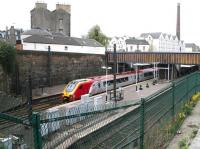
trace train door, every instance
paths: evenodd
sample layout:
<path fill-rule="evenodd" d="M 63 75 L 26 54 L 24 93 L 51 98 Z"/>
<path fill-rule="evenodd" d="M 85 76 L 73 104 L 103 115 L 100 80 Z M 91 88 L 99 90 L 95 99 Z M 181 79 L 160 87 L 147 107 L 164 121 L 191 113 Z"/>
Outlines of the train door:
<path fill-rule="evenodd" d="M 86 83 L 85 83 L 83 88 L 82 91 L 83 89 L 83 94 L 88 94 L 89 92 L 89 90 L 92 84 L 92 82 L 88 82 Z"/>
<path fill-rule="evenodd" d="M 83 94 L 83 87 L 84 89 L 83 84 L 79 84 L 75 94 L 76 99 L 74 100 L 79 100 Z"/>
<path fill-rule="evenodd" d="M 144 79 L 144 73 L 139 73 L 138 79 L 140 80 L 138 81 L 143 81 Z"/>

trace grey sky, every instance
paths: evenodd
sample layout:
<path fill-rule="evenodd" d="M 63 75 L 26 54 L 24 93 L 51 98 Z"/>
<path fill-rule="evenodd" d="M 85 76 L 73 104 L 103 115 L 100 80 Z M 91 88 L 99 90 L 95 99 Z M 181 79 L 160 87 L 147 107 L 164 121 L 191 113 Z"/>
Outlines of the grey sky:
<path fill-rule="evenodd" d="M 137 36 L 144 32 L 163 32 L 175 35 L 176 25 L 176 13 L 177 2 L 181 2 L 181 39 L 185 40 L 185 42 L 194 42 L 200 45 L 199 37 L 200 33 L 199 27 L 200 27 L 199 15 L 200 13 L 200 0 L 134 0 L 44 0 L 42 1 L 48 3 L 48 9 L 52 10 L 55 9 L 56 2 L 68 4 L 72 5 L 71 20 L 71 36 L 81 37 L 81 35 L 85 35 L 88 31 L 93 25 L 98 24 L 106 35 L 111 37 L 114 36 L 121 36 L 125 35 L 132 36 Z M 2 31 L 7 26 L 15 25 L 16 27 L 26 29 L 30 29 L 30 10 L 34 8 L 36 0 L 1 0 L 0 19 L 1 19 L 0 28 Z"/>

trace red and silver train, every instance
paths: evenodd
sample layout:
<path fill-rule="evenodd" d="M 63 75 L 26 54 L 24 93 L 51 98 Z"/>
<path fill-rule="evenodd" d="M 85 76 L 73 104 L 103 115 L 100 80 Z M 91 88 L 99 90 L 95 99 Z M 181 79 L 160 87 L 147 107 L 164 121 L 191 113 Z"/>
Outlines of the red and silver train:
<path fill-rule="evenodd" d="M 87 94 L 93 95 L 101 93 L 106 91 L 106 80 L 107 80 L 107 90 L 112 90 L 114 81 L 113 80 L 113 75 L 107 75 L 107 79 L 106 78 L 106 76 L 92 77 L 84 79 L 82 79 L 74 80 L 68 83 L 63 92 L 62 99 L 63 101 L 67 101 L 71 102 L 72 101 L 78 100 L 80 99 L 82 95 Z M 136 82 L 136 72 L 128 72 L 124 73 L 117 75 L 116 80 L 116 88 L 125 86 L 130 85 Z M 138 77 L 138 82 L 153 78 L 153 74 L 154 70 L 153 68 L 147 68 L 149 69 L 145 69 L 139 70 L 137 73 Z"/>

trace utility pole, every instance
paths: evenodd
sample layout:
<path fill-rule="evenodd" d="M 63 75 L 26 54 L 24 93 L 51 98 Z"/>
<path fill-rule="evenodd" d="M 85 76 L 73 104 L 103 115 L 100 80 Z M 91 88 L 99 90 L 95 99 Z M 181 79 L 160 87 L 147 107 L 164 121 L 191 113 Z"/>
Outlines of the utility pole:
<path fill-rule="evenodd" d="M 116 44 L 114 44 L 114 53 L 113 57 L 114 63 L 114 70 L 113 74 L 114 78 L 114 86 L 113 84 L 114 89 L 113 87 L 114 93 L 114 99 L 116 103 L 116 75 L 117 61 L 116 48 Z"/>
<path fill-rule="evenodd" d="M 51 49 L 49 45 L 48 47 L 48 51 L 47 64 L 47 71 L 48 83 L 49 88 L 51 85 Z"/>
<path fill-rule="evenodd" d="M 32 118 L 31 120 L 32 114 L 32 78 L 30 74 L 29 73 L 28 80 L 28 99 L 27 97 L 28 110 L 29 120 L 31 124 Z"/>

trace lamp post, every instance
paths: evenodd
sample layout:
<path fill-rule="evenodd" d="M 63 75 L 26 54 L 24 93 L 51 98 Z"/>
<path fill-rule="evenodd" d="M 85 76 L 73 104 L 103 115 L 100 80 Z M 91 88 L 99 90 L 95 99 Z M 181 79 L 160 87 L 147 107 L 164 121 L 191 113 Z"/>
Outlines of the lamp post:
<path fill-rule="evenodd" d="M 106 70 L 106 102 L 107 100 L 107 71 L 113 68 L 111 67 L 102 66 L 101 68 Z"/>

